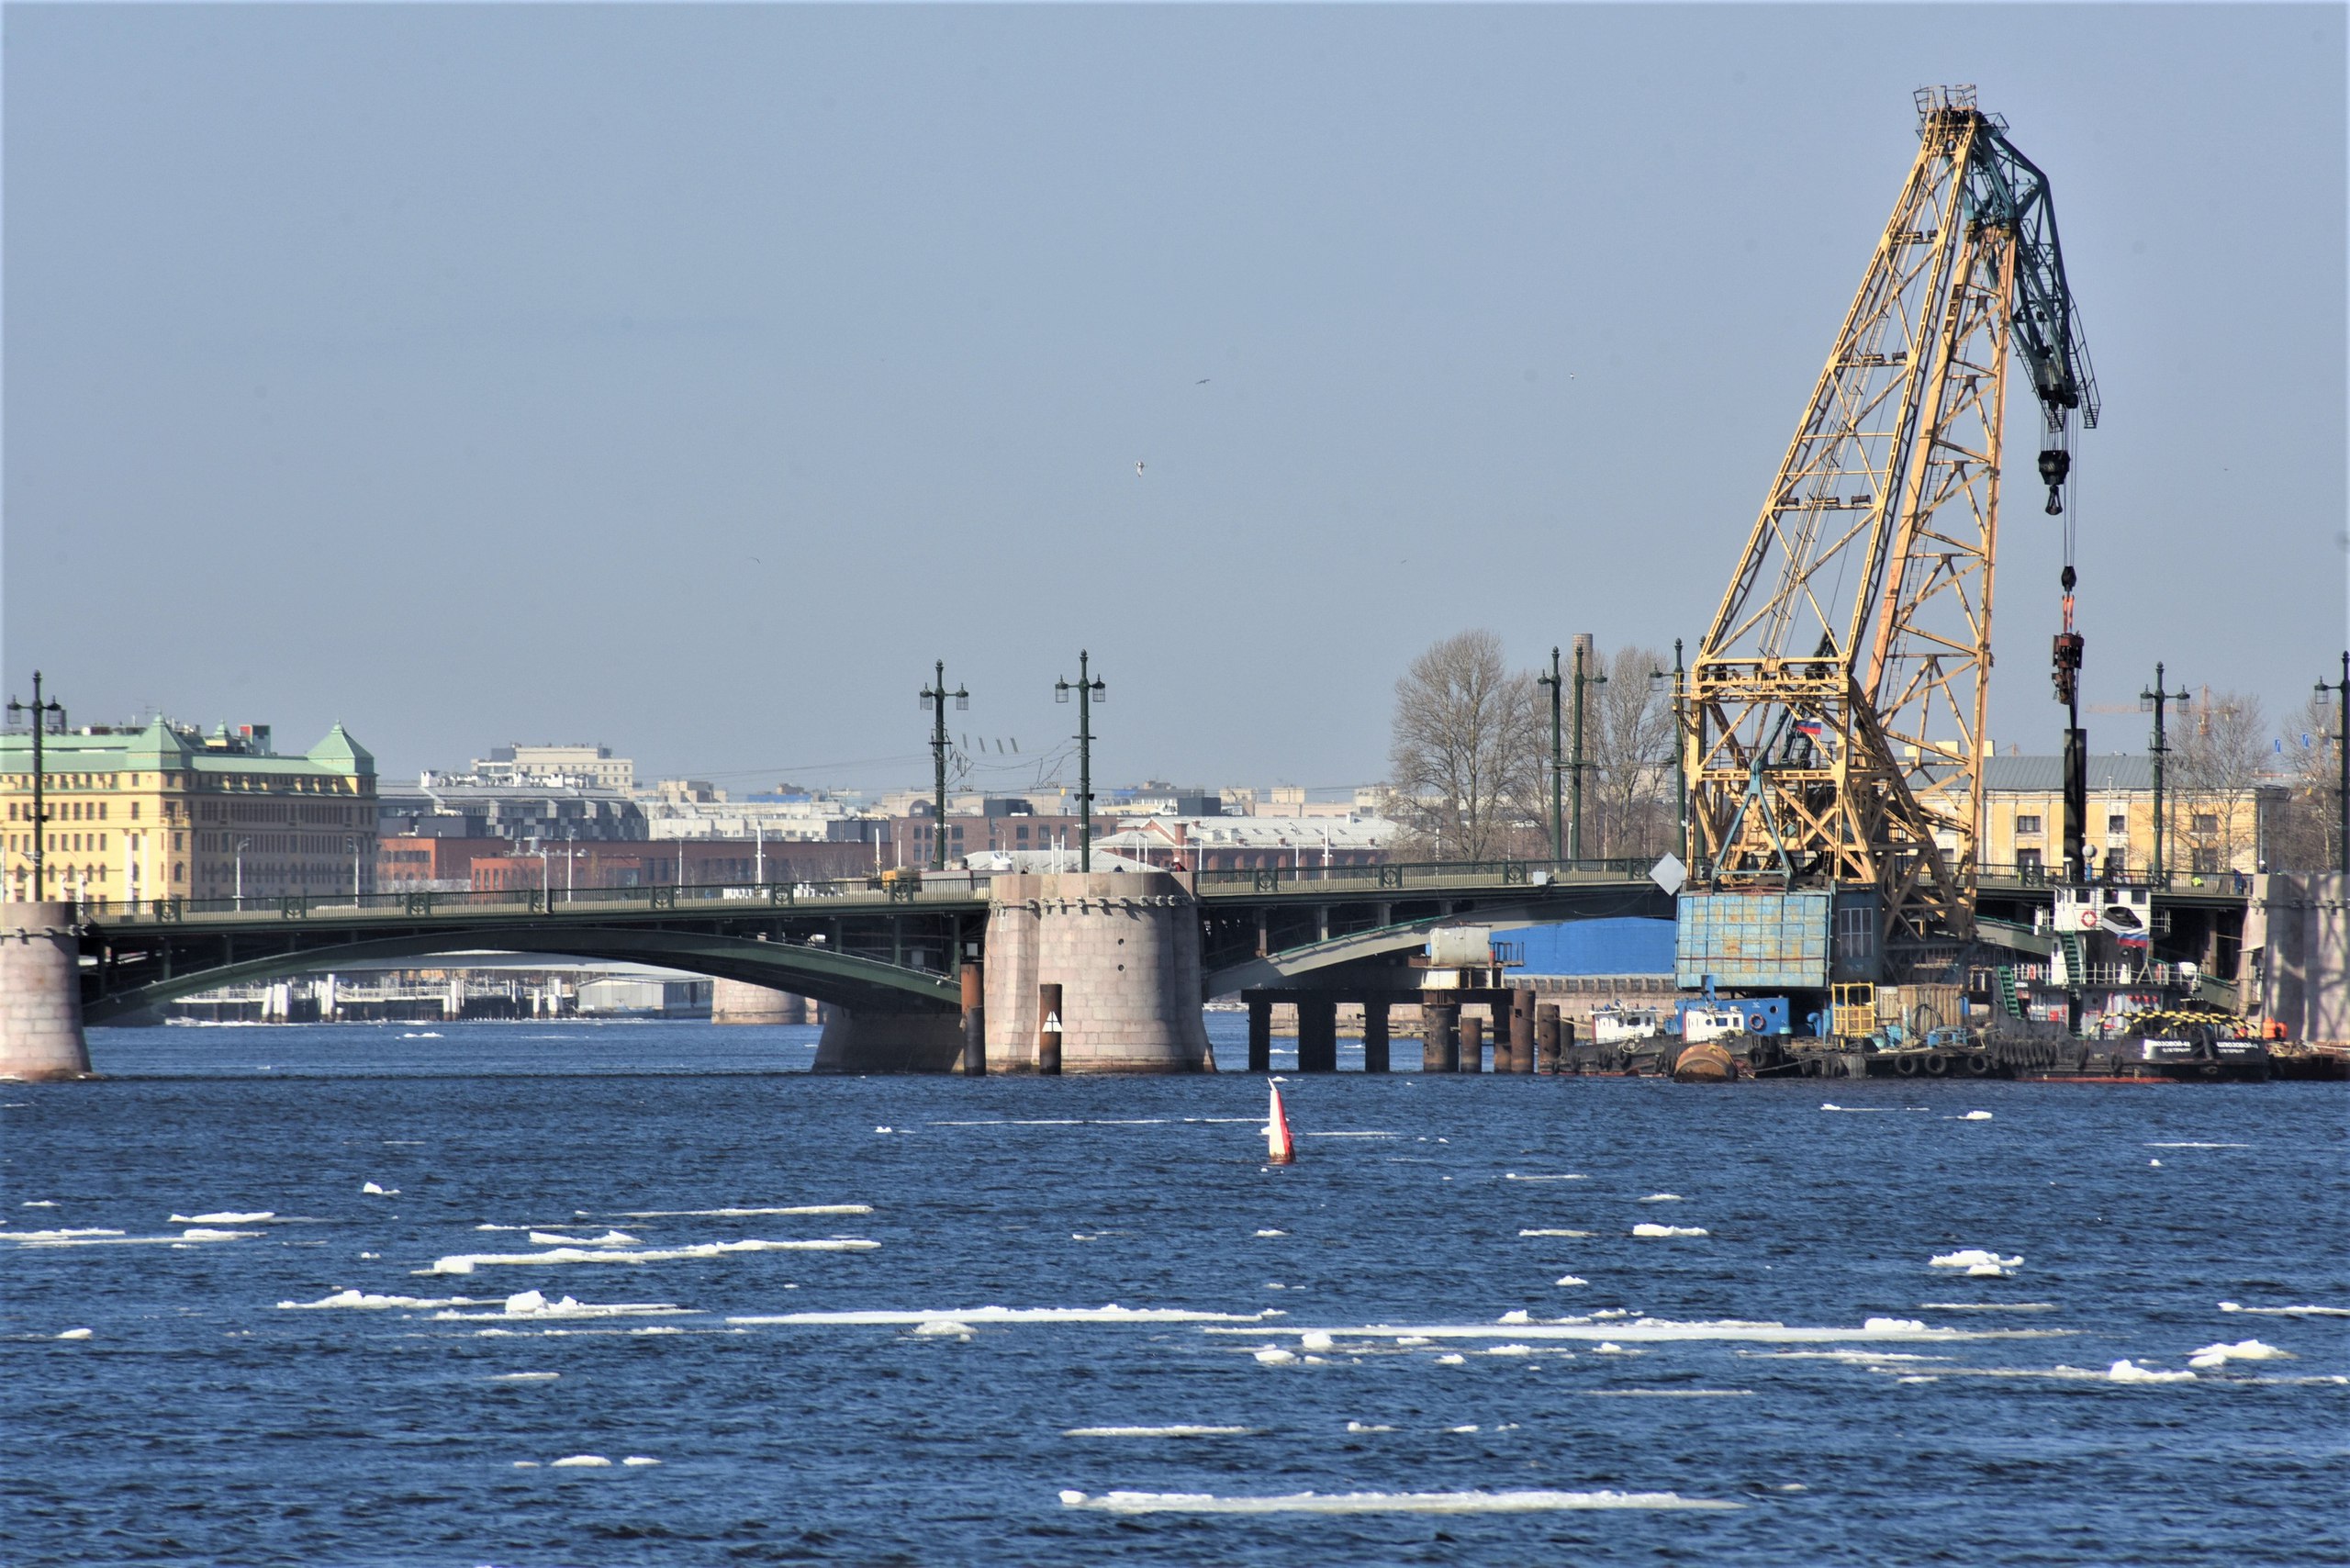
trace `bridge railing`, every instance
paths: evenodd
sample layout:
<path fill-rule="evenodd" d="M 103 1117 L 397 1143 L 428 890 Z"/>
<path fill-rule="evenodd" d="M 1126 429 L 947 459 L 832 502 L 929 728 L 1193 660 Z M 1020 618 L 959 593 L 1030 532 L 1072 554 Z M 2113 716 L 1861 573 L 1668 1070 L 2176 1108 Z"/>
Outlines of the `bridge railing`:
<path fill-rule="evenodd" d="M 2251 890 L 2252 876 L 2235 871 L 2193 871 L 2166 868 L 2158 876 L 2141 868 L 2109 879 L 2093 879 L 2093 885 L 2137 888 L 2223 896 L 2248 896 Z M 1982 862 L 1977 867 L 1978 882 L 2012 884 L 2031 888 L 2053 887 L 2065 883 L 2061 867 L 2052 868 L 2039 862 Z"/>
<path fill-rule="evenodd" d="M 238 918 L 257 922 L 366 917 L 409 920 L 444 917 L 542 916 L 560 919 L 613 913 L 641 913 L 693 908 L 714 913 L 749 913 L 761 908 L 819 909 L 845 902 L 863 906 L 966 901 L 974 896 L 975 884 L 962 878 L 925 890 L 918 878 L 887 876 L 817 882 L 667 884 L 592 889 L 528 888 L 458 890 L 392 890 L 359 894 L 294 894 L 202 899 L 84 900 L 75 904 L 77 918 L 107 924 L 160 924 Z"/>
<path fill-rule="evenodd" d="M 1502 886 L 1539 886 L 1569 879 L 1643 879 L 1656 864 L 1654 856 L 1550 861 L 1499 859 L 1404 862 L 1367 865 L 1318 865 L 1308 859 L 1301 864 L 1204 870 L 1198 873 L 1196 885 L 1202 890 L 1238 890 L 1252 892 L 1277 892 L 1292 887 L 1326 888 L 1332 890 L 1399 890 L 1489 879 Z"/>

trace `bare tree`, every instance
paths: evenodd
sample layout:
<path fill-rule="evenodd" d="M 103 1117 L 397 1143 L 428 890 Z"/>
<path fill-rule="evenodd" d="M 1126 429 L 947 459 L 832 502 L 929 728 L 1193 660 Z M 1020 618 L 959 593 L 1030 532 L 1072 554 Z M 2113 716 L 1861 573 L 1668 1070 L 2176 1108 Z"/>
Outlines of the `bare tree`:
<path fill-rule="evenodd" d="M 1673 720 L 1670 682 L 1652 679 L 1651 675 L 1667 667 L 1661 653 L 1633 645 L 1617 650 L 1606 660 L 1606 683 L 1592 689 L 1586 710 L 1585 748 L 1593 767 L 1590 785 L 1595 797 L 1599 853 L 1608 857 L 1644 856 L 1661 852 L 1671 836 L 1670 780 L 1673 767 Z"/>
<path fill-rule="evenodd" d="M 2177 808 L 2191 871 L 2249 869 L 2254 833 L 2252 804 L 2261 780 L 2267 726 L 2258 697 L 2236 692 L 2211 692 L 2207 689 L 2199 694 L 2173 769 L 2180 789 Z"/>
<path fill-rule="evenodd" d="M 2291 871 L 2333 870 L 2341 865 L 2339 709 L 2333 698 L 2312 694 L 2281 737 L 2286 796 L 2269 815 L 2265 846 L 2267 868 Z"/>
<path fill-rule="evenodd" d="M 1439 642 L 1414 661 L 1397 685 L 1391 752 L 1391 813 L 1404 827 L 1402 857 L 1481 859 L 1524 853 L 1528 827 L 1539 822 L 1544 734 L 1536 720 L 1535 687 L 1530 675 L 1507 671 L 1499 639 L 1489 632 L 1471 630 Z"/>

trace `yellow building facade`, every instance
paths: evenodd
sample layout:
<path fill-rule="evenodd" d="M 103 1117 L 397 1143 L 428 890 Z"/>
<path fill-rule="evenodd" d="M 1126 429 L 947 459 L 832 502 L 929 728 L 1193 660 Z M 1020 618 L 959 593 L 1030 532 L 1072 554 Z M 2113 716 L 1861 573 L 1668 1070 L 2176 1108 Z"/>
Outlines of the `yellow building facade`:
<path fill-rule="evenodd" d="M 1980 856 L 1986 875 L 2061 875 L 2063 865 L 2063 776 L 2060 757 L 2004 756 L 1986 759 Z M 2145 877 L 2154 864 L 2154 825 L 2152 759 L 2141 755 L 2094 755 L 2087 759 L 2087 798 L 2083 836 L 2093 872 L 2117 880 Z M 2177 880 L 2230 872 L 2251 874 L 2257 870 L 2257 793 L 2248 789 L 2232 798 L 2179 787 L 2176 771 L 2165 777 L 2164 868 Z"/>
<path fill-rule="evenodd" d="M 267 726 L 224 727 L 207 734 L 159 718 L 143 728 L 96 726 L 42 736 L 46 897 L 83 902 L 345 895 L 372 888 L 377 812 L 374 757 L 338 724 L 306 755 L 275 755 Z M 33 736 L 28 732 L 0 734 L 0 896 L 18 902 L 34 898 Z"/>

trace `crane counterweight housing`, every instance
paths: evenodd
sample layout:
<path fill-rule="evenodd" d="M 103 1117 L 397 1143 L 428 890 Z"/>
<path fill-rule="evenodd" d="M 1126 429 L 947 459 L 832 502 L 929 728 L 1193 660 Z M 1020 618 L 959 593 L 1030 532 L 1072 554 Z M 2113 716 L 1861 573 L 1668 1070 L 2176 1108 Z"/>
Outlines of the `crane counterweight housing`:
<path fill-rule="evenodd" d="M 2036 471 L 2054 513 L 2072 473 L 2072 431 L 2097 424 L 2099 399 L 2065 269 L 2048 178 L 2009 141 L 2006 121 L 1977 107 L 1971 86 L 1918 93 L 1919 151 L 1692 668 L 1684 745 L 1692 789 L 1691 826 L 1715 890 L 1874 889 L 1880 949 L 1890 963 L 1947 962 L 1972 935 L 2008 364 L 2020 359 L 2043 420 Z"/>

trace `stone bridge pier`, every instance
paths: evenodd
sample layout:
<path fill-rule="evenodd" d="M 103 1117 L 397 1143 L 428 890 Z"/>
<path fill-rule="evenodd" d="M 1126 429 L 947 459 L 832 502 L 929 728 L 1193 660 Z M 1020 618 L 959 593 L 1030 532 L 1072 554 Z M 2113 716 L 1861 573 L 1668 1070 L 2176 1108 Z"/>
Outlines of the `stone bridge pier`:
<path fill-rule="evenodd" d="M 1215 1070 L 1202 1014 L 1201 931 L 1197 901 L 1177 878 L 1165 872 L 1097 872 L 1001 876 L 992 882 L 985 953 L 985 1049 L 988 1072 L 1033 1072 L 1037 1069 L 1041 985 L 1059 986 L 1061 1073 L 1169 1073 Z"/>
<path fill-rule="evenodd" d="M 61 902 L 0 903 L 0 1078 L 31 1081 L 55 1081 L 92 1075 L 82 1018 L 79 943 L 73 904 Z"/>

